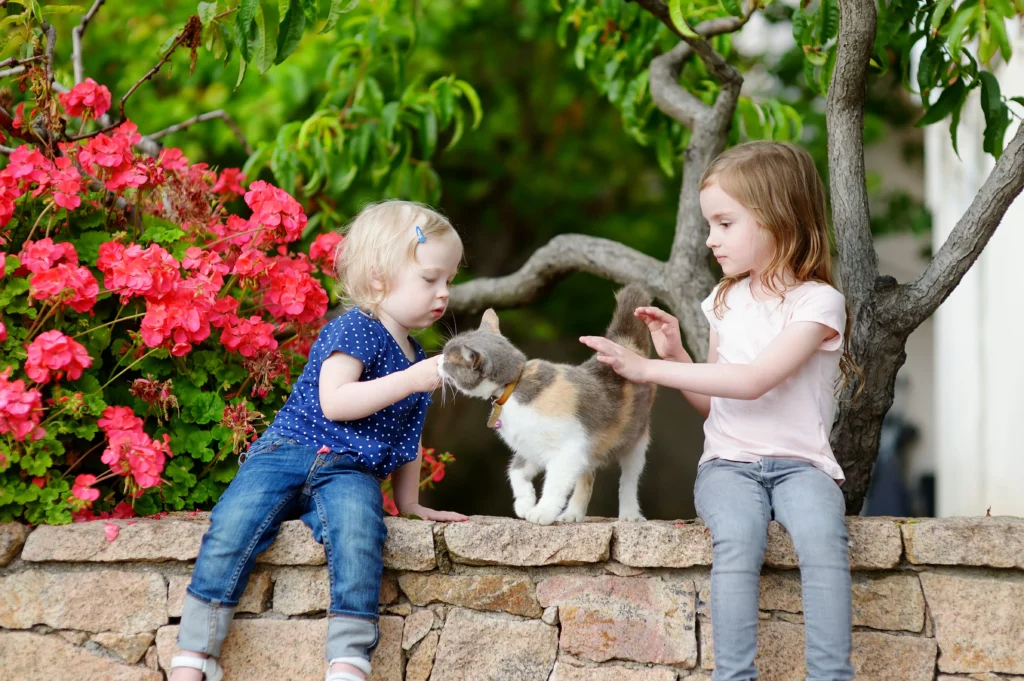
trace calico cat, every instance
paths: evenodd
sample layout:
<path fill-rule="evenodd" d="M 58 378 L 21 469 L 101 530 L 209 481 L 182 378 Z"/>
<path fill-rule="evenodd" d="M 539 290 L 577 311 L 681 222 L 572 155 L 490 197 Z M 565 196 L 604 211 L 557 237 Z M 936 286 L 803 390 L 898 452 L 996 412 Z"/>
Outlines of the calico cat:
<path fill-rule="evenodd" d="M 655 385 L 630 383 L 593 358 L 578 366 L 529 359 L 500 333 L 497 315 L 492 308 L 484 313 L 479 329 L 457 335 L 446 343 L 439 369 L 442 379 L 466 395 L 492 400 L 494 406 L 489 424 L 514 452 L 508 473 L 515 500 L 515 515 L 544 526 L 555 521 L 583 521 L 590 500 L 596 469 L 617 461 L 621 469 L 619 489 L 619 519 L 643 520 L 636 493 L 649 441 L 650 412 L 655 394 Z M 645 323 L 633 315 L 634 309 L 651 303 L 651 296 L 638 285 L 627 285 L 616 294 L 617 306 L 605 336 L 647 357 L 650 351 L 650 337 Z M 544 471 L 543 493 L 537 502 L 533 479 Z"/>

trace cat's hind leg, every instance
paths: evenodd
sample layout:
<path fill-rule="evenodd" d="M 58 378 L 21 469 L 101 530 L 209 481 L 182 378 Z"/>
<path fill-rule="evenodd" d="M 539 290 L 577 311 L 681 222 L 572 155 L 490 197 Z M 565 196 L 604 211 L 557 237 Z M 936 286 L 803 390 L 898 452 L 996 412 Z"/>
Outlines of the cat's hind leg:
<path fill-rule="evenodd" d="M 516 517 L 525 518 L 527 513 L 536 506 L 536 492 L 533 482 L 536 476 L 540 473 L 541 469 L 539 465 L 517 454 L 512 459 L 508 473 L 514 497 L 514 510 Z"/>
<path fill-rule="evenodd" d="M 619 461 L 621 472 L 619 486 L 619 520 L 644 520 L 638 501 L 638 490 L 639 480 L 645 464 L 646 450 L 649 444 L 650 436 L 648 431 L 643 434 L 632 450 L 624 455 Z"/>
<path fill-rule="evenodd" d="M 585 519 L 587 510 L 592 494 L 595 475 L 595 471 L 591 470 L 582 474 L 577 481 L 574 492 L 565 509 L 555 520 L 564 522 L 579 522 Z"/>

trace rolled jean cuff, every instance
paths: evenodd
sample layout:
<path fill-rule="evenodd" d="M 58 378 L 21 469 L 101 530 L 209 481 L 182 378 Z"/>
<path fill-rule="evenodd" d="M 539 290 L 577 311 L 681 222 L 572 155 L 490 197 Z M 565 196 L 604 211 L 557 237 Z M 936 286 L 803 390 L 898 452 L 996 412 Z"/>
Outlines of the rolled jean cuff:
<path fill-rule="evenodd" d="M 227 635 L 236 607 L 204 602 L 186 591 L 178 635 L 178 647 L 182 650 L 199 653 L 203 653 L 215 658 L 220 658 L 222 645 Z"/>
<path fill-rule="evenodd" d="M 362 660 L 369 666 L 372 654 L 378 643 L 378 628 L 376 620 L 334 615 L 330 615 L 328 622 L 326 648 L 326 659 L 336 661 L 340 658 L 356 658 Z M 345 662 L 354 666 L 360 666 L 346 659 Z"/>

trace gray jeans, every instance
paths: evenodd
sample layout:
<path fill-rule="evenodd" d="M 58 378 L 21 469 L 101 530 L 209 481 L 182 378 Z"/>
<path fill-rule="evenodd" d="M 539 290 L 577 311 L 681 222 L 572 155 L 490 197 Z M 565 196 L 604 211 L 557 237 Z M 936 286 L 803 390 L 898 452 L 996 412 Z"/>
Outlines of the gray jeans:
<path fill-rule="evenodd" d="M 850 660 L 852 640 L 851 588 L 844 498 L 837 484 L 827 474 L 808 463 L 791 459 L 767 458 L 757 463 L 738 463 L 715 458 L 700 466 L 694 490 L 696 510 L 712 534 L 711 606 L 715 660 L 714 681 L 750 681 L 759 677 L 754 665 L 757 648 L 759 581 L 767 539 L 767 526 L 774 515 L 792 537 L 800 568 L 805 625 L 807 681 L 848 681 L 855 678 Z"/>

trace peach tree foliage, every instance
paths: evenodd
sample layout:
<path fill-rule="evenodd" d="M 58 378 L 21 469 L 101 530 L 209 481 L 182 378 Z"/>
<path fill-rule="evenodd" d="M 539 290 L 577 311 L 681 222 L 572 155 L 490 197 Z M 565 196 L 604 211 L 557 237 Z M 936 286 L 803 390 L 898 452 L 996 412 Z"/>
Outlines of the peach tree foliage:
<path fill-rule="evenodd" d="M 387 29 L 379 7 L 357 13 L 336 3 L 320 18 L 317 2 L 301 2 L 302 13 L 280 16 L 275 59 L 268 60 L 267 27 L 262 7 L 249 1 L 228 9 L 206 2 L 163 49 L 157 65 L 116 101 L 108 88 L 81 73 L 81 36 L 104 2 L 97 0 L 74 32 L 73 77 L 53 65 L 55 32 L 47 13 L 68 11 L 31 2 L 7 4 L 0 50 L 0 73 L 14 84 L 0 94 L 0 246 L 0 520 L 45 523 L 210 507 L 237 471 L 237 456 L 281 407 L 331 304 L 330 270 L 343 239 L 313 222 L 292 194 L 298 185 L 308 197 L 329 181 L 337 193 L 362 172 L 385 191 L 416 181 L 429 196 L 438 186 L 428 160 L 435 154 L 439 132 L 450 131 L 449 147 L 461 133 L 465 116 L 457 101 L 466 100 L 478 122 L 480 109 L 472 88 L 452 77 L 386 94 L 364 63 L 402 37 Z M 246 168 L 215 169 L 155 142 L 166 130 L 144 137 L 126 114 L 127 100 L 180 49 L 195 55 L 202 43 L 217 57 L 227 57 L 223 20 L 234 15 L 242 60 L 264 69 L 290 54 L 305 28 L 329 31 L 350 11 L 349 32 L 379 23 L 371 38 L 340 36 L 361 72 L 337 92 L 345 106 L 335 108 L 330 99 L 306 121 L 290 125 L 286 136 L 255 151 Z M 426 449 L 422 486 L 440 481 L 453 456 Z M 265 163 L 290 191 L 264 180 L 248 181 Z M 385 508 L 396 512 L 385 480 Z M 345 69 L 344 60 L 330 65 L 336 76 Z M 200 116 L 175 128 L 206 120 Z"/>

